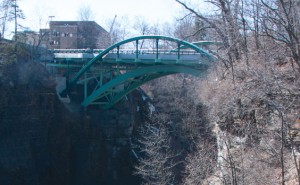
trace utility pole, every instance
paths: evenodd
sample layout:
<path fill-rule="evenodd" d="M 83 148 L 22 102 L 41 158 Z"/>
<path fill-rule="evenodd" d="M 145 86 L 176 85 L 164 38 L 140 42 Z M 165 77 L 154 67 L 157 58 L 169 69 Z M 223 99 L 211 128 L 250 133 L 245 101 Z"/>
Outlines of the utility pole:
<path fill-rule="evenodd" d="M 117 16 L 116 14 L 111 25 L 109 32 L 110 35 L 112 31 L 114 26 L 115 21 L 116 21 Z"/>
<path fill-rule="evenodd" d="M 52 22 L 52 21 L 55 16 L 49 16 L 49 29 L 50 27 L 50 22 Z"/>
<path fill-rule="evenodd" d="M 56 16 L 49 16 L 50 21 L 51 23 L 52 19 Z"/>
<path fill-rule="evenodd" d="M 16 43 L 18 39 L 17 36 L 18 38 L 17 33 L 17 25 L 18 27 L 17 22 L 17 0 L 11 0 L 15 3 L 12 5 L 14 8 L 14 13 L 15 27 L 15 41 Z"/>

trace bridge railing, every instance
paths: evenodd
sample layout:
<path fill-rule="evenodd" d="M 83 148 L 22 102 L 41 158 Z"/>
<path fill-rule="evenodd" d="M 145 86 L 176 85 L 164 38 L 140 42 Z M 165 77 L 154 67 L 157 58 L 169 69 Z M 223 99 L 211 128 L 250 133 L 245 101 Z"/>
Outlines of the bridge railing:
<path fill-rule="evenodd" d="M 55 49 L 51 52 L 55 54 L 58 53 L 83 53 L 96 54 L 100 53 L 105 50 L 103 49 Z M 138 52 L 138 54 L 157 54 L 155 53 L 164 54 L 178 54 L 178 50 L 162 49 L 157 50 L 155 49 L 139 49 Z M 134 49 L 112 49 L 114 50 L 110 50 L 109 53 L 118 54 L 116 53 L 123 54 L 136 54 L 137 51 Z M 179 51 L 181 53 L 179 54 L 188 55 L 195 55 L 200 53 L 193 50 L 189 50 L 183 49 Z"/>

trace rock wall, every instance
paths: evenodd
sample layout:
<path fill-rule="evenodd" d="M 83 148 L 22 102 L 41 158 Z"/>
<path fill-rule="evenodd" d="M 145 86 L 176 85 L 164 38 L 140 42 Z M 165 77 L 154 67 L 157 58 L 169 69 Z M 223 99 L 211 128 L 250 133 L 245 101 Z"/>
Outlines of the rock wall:
<path fill-rule="evenodd" d="M 116 108 L 105 112 L 95 111 L 83 113 L 70 113 L 57 98 L 55 90 L 55 83 L 44 68 L 37 63 L 31 62 L 27 62 L 20 64 L 15 64 L 4 67 L 0 66 L 0 177 L 0 185 L 65 185 L 69 184 L 76 185 L 123 184 L 121 185 L 131 184 L 129 185 L 139 184 L 139 179 L 132 175 L 133 171 L 133 158 L 131 154 L 130 143 L 131 134 L 135 126 L 142 121 L 141 114 L 136 111 L 138 95 L 129 97 L 129 102 L 120 103 Z"/>

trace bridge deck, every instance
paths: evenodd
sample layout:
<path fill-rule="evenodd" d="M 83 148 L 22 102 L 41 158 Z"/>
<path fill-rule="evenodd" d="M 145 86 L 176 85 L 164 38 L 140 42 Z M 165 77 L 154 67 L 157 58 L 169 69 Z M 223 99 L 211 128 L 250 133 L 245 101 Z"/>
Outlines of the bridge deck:
<path fill-rule="evenodd" d="M 192 65 L 203 64 L 209 61 L 206 57 L 201 54 L 191 50 L 181 51 L 180 54 L 173 52 L 169 50 L 158 50 L 160 51 L 152 50 L 141 50 L 137 53 L 133 50 L 120 50 L 120 52 L 114 51 L 110 52 L 103 57 L 102 61 L 106 63 L 134 63 L 138 62 L 140 64 L 152 64 L 155 62 L 159 63 L 168 64 L 180 63 L 186 65 Z M 88 52 L 88 50 L 55 50 L 54 55 L 54 61 L 59 61 L 68 60 L 74 62 L 72 63 L 77 63 L 86 62 L 86 60 L 92 59 L 98 55 L 98 52 Z M 100 52 L 103 50 L 96 50 Z"/>

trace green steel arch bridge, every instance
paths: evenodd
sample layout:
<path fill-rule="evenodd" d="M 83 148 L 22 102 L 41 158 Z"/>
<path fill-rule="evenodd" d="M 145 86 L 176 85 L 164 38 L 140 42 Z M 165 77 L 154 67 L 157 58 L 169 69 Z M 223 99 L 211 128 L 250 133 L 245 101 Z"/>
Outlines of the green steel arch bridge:
<path fill-rule="evenodd" d="M 184 73 L 196 76 L 202 76 L 213 63 L 214 57 L 199 46 L 204 45 L 213 44 L 213 42 L 202 42 L 192 43 L 171 37 L 163 36 L 138 36 L 121 41 L 105 49 L 78 49 L 52 50 L 54 58 L 45 65 L 62 76 L 57 78 L 58 84 L 57 90 L 60 97 L 66 101 L 70 101 L 69 95 L 73 89 L 81 85 L 83 90 L 81 102 L 81 106 L 86 107 L 92 105 L 97 105 L 104 109 L 110 108 L 129 93 L 140 86 L 151 80 L 164 76 L 177 73 Z M 151 44 L 151 49 L 143 49 L 146 40 Z"/>

